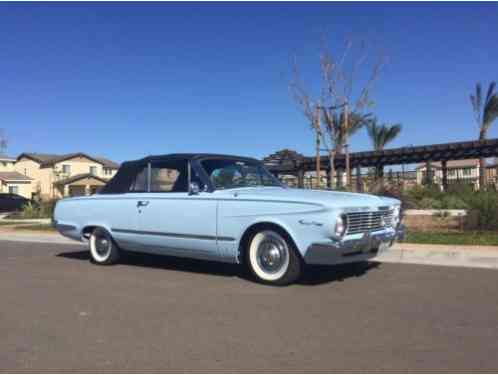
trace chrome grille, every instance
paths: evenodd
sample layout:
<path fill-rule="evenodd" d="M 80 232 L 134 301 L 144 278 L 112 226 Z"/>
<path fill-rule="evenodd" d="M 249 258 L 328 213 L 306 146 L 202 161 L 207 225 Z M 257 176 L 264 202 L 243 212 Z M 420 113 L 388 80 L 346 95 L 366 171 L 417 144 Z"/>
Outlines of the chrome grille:
<path fill-rule="evenodd" d="M 355 234 L 378 230 L 388 227 L 392 226 L 392 220 L 393 210 L 380 210 L 378 211 L 372 211 L 350 212 L 346 213 L 347 221 L 347 229 L 346 234 Z M 384 223 L 382 222 L 382 218 L 384 219 Z"/>

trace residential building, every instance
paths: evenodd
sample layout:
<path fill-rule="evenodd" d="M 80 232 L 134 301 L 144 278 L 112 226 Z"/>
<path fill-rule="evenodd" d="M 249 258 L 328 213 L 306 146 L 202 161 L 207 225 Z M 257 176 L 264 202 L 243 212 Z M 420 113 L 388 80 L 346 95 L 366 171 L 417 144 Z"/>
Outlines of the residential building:
<path fill-rule="evenodd" d="M 11 157 L 1 154 L 0 155 L 0 193 L 11 193 L 20 195 L 26 198 L 31 198 L 31 193 L 32 189 L 31 185 L 32 183 L 32 179 L 15 171 L 15 166 L 16 158 Z"/>
<path fill-rule="evenodd" d="M 41 199 L 55 199 L 67 196 L 76 196 L 93 194 L 111 178 L 112 178 L 119 168 L 118 164 L 107 159 L 99 157 L 95 157 L 84 153 L 79 152 L 64 155 L 33 153 L 23 153 L 18 156 L 14 166 L 14 170 L 22 175 L 32 179 L 32 187 L 31 196 Z"/>
<path fill-rule="evenodd" d="M 465 160 L 461 160 L 447 161 L 447 176 L 448 184 L 461 183 L 468 183 L 473 185 L 475 189 L 479 189 L 479 178 L 480 174 L 479 159 L 467 159 Z M 442 186 L 443 174 L 441 162 L 430 162 L 431 178 L 432 183 Z M 492 161 L 493 162 L 488 161 L 486 167 L 486 174 L 488 183 L 493 184 L 497 184 L 497 170 L 498 164 L 496 160 Z M 417 184 L 424 184 L 427 180 L 427 163 L 417 165 L 416 169 L 417 173 Z"/>
<path fill-rule="evenodd" d="M 16 160 L 16 158 L 10 157 L 6 155 L 2 154 L 0 154 L 0 172 L 9 172 L 14 171 L 14 167 Z"/>

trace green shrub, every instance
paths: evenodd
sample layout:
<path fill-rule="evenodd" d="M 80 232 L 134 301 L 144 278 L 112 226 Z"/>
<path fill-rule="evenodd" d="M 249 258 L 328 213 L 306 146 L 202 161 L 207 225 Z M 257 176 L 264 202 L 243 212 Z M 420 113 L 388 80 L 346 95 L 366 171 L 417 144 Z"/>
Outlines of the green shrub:
<path fill-rule="evenodd" d="M 51 218 L 53 214 L 54 209 L 57 202 L 57 200 L 51 200 L 49 201 L 43 201 L 40 203 L 39 210 L 40 217 L 45 218 Z"/>
<path fill-rule="evenodd" d="M 442 209 L 442 201 L 434 198 L 428 197 L 424 197 L 419 202 L 418 201 L 417 208 L 424 209 Z"/>
<path fill-rule="evenodd" d="M 472 185 L 467 183 L 460 183 L 449 186 L 448 192 L 442 192 L 439 187 L 433 185 L 421 186 L 416 186 L 408 190 L 379 189 L 375 194 L 394 197 L 402 201 L 404 209 L 412 208 L 421 209 L 463 209 L 468 210 L 471 218 L 469 229 L 488 230 L 498 230 L 498 193 L 494 190 L 490 189 L 487 191 L 474 191 Z"/>
<path fill-rule="evenodd" d="M 30 202 L 24 205 L 19 215 L 19 218 L 24 219 L 51 218 L 56 204 L 56 200 L 52 200 L 48 201 L 43 201 L 38 203 L 34 203 Z"/>
<path fill-rule="evenodd" d="M 446 194 L 448 195 L 443 196 L 442 200 L 441 201 L 441 208 L 446 209 L 468 209 L 469 207 L 467 203 L 460 197 L 456 195 Z"/>
<path fill-rule="evenodd" d="M 472 211 L 475 216 L 478 229 L 483 230 L 493 230 L 498 229 L 498 193 L 491 191 L 486 192 L 476 192 L 467 196 L 465 199 L 469 210 Z"/>
<path fill-rule="evenodd" d="M 38 210 L 37 206 L 30 202 L 29 202 L 22 207 L 21 215 L 20 216 L 25 219 L 30 219 L 39 217 L 38 216 Z"/>
<path fill-rule="evenodd" d="M 444 195 L 440 188 L 434 185 L 420 186 L 417 185 L 411 189 L 406 191 L 406 197 L 416 202 L 418 202 L 425 198 L 428 198 L 437 200 L 441 200 Z"/>

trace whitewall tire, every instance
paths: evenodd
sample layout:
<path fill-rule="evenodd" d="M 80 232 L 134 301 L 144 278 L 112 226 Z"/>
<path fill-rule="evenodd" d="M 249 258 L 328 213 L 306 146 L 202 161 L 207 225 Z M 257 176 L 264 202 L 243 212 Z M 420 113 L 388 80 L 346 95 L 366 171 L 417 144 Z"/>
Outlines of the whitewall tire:
<path fill-rule="evenodd" d="M 283 232 L 270 229 L 266 229 L 255 233 L 249 241 L 246 251 L 246 259 L 252 273 L 258 281 L 268 284 L 275 285 L 287 285 L 297 280 L 301 272 L 301 261 L 293 243 Z"/>
<path fill-rule="evenodd" d="M 111 236 L 105 229 L 101 228 L 96 228 L 92 233 L 89 240 L 89 243 L 91 258 L 92 261 L 97 264 L 106 265 L 115 264 L 119 259 L 120 253 L 119 249 L 115 243 Z"/>

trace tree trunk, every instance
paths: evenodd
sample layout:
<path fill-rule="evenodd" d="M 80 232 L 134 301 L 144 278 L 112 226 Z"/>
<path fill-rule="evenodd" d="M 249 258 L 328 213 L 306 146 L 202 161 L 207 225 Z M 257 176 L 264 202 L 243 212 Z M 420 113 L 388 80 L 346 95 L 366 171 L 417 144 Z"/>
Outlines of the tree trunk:
<path fill-rule="evenodd" d="M 334 189 L 334 185 L 335 167 L 335 150 L 330 150 L 329 153 L 329 162 L 330 166 L 329 171 L 330 171 L 329 176 L 329 181 L 330 189 Z"/>
<path fill-rule="evenodd" d="M 351 175 L 350 166 L 348 138 L 349 124 L 349 119 L 348 106 L 347 103 L 345 107 L 344 120 L 345 141 L 346 147 L 346 156 L 345 160 L 346 166 L 345 165 L 346 173 L 346 187 L 349 188 L 351 187 Z"/>
<path fill-rule="evenodd" d="M 316 137 L 316 146 L 315 144 L 316 152 L 316 175 L 317 187 L 320 187 L 320 174 L 321 170 L 320 163 L 320 135 L 318 131 L 317 130 Z"/>
<path fill-rule="evenodd" d="M 481 191 L 485 191 L 487 187 L 486 168 L 485 158 L 481 157 L 479 160 L 479 190 Z M 481 128 L 479 137 L 479 141 L 483 141 L 487 138 L 486 136 L 486 132 L 485 130 Z"/>
<path fill-rule="evenodd" d="M 486 163 L 485 158 L 480 157 L 479 162 L 479 190 L 484 192 L 487 188 L 487 184 L 486 167 Z"/>
<path fill-rule="evenodd" d="M 336 185 L 338 188 L 342 188 L 343 184 L 344 173 L 344 169 L 342 168 L 338 168 L 336 174 L 337 172 L 337 181 Z M 343 155 L 343 145 L 338 145 L 340 144 L 336 145 L 336 149 L 335 151 L 336 155 Z"/>

